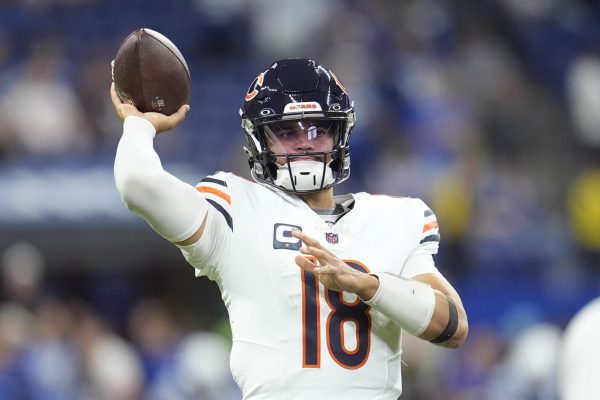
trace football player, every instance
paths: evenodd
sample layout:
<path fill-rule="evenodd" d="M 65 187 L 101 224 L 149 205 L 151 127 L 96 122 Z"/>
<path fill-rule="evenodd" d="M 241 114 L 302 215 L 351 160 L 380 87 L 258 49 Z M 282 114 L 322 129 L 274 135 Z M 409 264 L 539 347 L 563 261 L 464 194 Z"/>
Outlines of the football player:
<path fill-rule="evenodd" d="M 250 84 L 240 115 L 253 182 L 223 171 L 202 179 L 195 188 L 166 173 L 152 144 L 156 134 L 175 128 L 183 119 L 190 106 L 184 105 L 173 116 L 139 112 L 134 106 L 122 103 L 112 88 L 112 100 L 124 126 L 115 161 L 115 183 L 126 206 L 146 220 L 159 235 L 179 246 L 185 258 L 195 268 L 196 276 L 206 276 L 218 284 L 229 315 L 233 335 L 231 370 L 246 399 L 397 399 L 401 392 L 401 337 L 402 331 L 447 348 L 460 347 L 467 335 L 467 318 L 458 293 L 437 269 L 432 256 L 437 252 L 440 238 L 436 216 L 420 199 L 391 197 L 362 193 L 334 196 L 333 187 L 348 178 L 350 171 L 349 141 L 355 122 L 355 110 L 345 89 L 332 71 L 308 59 L 286 59 L 275 62 Z"/>

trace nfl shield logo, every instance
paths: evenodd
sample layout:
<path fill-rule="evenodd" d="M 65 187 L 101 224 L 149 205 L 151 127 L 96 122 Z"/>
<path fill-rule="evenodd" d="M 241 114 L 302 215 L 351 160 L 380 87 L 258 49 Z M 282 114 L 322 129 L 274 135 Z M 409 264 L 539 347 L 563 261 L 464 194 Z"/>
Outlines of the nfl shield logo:
<path fill-rule="evenodd" d="M 327 242 L 331 243 L 332 244 L 337 244 L 339 240 L 338 235 L 338 234 L 327 232 L 325 234 Z"/>

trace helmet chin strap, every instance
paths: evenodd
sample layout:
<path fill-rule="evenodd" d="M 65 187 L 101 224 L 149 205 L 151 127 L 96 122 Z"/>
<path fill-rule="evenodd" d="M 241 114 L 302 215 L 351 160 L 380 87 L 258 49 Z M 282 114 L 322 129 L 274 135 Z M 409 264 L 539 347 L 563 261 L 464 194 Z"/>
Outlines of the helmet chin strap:
<path fill-rule="evenodd" d="M 290 191 L 294 191 L 298 192 L 319 190 L 326 186 L 331 185 L 334 181 L 333 174 L 328 162 L 327 165 L 320 161 L 304 160 L 298 161 L 294 161 L 279 167 L 277 171 L 277 177 L 274 181 L 275 184 L 284 188 Z"/>

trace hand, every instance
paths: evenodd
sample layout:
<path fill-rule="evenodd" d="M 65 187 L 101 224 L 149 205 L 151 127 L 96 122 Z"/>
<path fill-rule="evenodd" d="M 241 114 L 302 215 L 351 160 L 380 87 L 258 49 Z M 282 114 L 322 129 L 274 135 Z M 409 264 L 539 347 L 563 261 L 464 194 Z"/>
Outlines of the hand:
<path fill-rule="evenodd" d="M 304 271 L 312 273 L 328 288 L 339 292 L 343 291 L 356 294 L 364 300 L 370 300 L 376 293 L 379 283 L 378 279 L 373 276 L 355 269 L 346 264 L 334 254 L 322 246 L 318 241 L 298 230 L 294 230 L 291 235 L 303 241 L 305 245 L 299 251 L 308 256 L 314 256 L 319 264 L 314 263 L 306 257 L 301 255 L 296 256 L 295 261 Z"/>
<path fill-rule="evenodd" d="M 127 116 L 137 116 L 148 120 L 154 127 L 157 134 L 166 131 L 173 129 L 183 121 L 187 112 L 189 111 L 190 106 L 186 104 L 181 106 L 178 111 L 171 115 L 167 116 L 163 114 L 154 112 L 141 113 L 134 105 L 122 102 L 117 94 L 114 81 L 111 86 L 110 93 L 112 101 L 120 121 L 123 122 Z"/>

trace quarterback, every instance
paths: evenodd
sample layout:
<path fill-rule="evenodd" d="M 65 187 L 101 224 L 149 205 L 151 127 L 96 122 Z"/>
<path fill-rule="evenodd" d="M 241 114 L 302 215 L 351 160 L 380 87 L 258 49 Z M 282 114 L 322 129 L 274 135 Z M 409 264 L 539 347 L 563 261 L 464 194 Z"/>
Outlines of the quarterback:
<path fill-rule="evenodd" d="M 397 399 L 401 392 L 401 338 L 403 332 L 451 349 L 462 345 L 468 332 L 467 317 L 458 293 L 437 269 L 432 256 L 437 253 L 440 237 L 435 214 L 420 199 L 393 197 L 363 193 L 334 196 L 333 187 L 350 175 L 349 141 L 355 122 L 355 111 L 347 92 L 333 72 L 309 59 L 278 60 L 253 80 L 246 94 L 240 115 L 253 182 L 223 171 L 203 178 L 194 188 L 165 171 L 153 146 L 154 135 L 175 128 L 184 118 L 190 107 L 185 104 L 173 115 L 139 112 L 133 105 L 120 102 L 113 86 L 110 94 L 123 127 L 114 167 L 116 186 L 127 208 L 144 218 L 158 234 L 178 246 L 198 276 L 205 276 L 217 283 L 229 314 L 233 337 L 230 363 L 233 376 L 245 399 Z"/>

